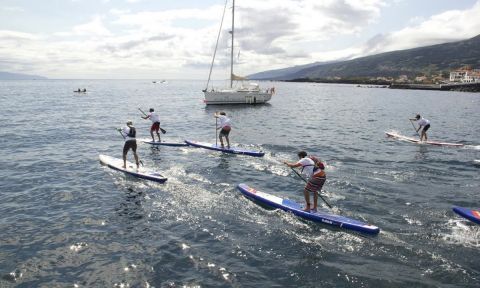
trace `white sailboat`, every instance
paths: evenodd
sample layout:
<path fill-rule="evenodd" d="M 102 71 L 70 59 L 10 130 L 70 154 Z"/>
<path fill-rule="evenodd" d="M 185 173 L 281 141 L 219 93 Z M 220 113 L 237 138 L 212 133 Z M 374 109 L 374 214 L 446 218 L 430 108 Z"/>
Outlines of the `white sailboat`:
<path fill-rule="evenodd" d="M 235 75 L 233 70 L 234 66 L 234 59 L 235 11 L 235 0 L 233 0 L 232 8 L 231 39 L 230 64 L 230 86 L 226 88 L 219 88 L 209 87 L 213 67 L 221 31 L 227 3 L 226 2 L 223 15 L 213 57 L 207 82 L 206 87 L 203 91 L 205 96 L 204 102 L 208 105 L 213 104 L 252 104 L 265 103 L 269 101 L 275 92 L 274 87 L 264 90 L 261 89 L 258 83 L 245 83 L 246 78 Z M 240 81 L 239 87 L 234 87 L 234 81 Z"/>

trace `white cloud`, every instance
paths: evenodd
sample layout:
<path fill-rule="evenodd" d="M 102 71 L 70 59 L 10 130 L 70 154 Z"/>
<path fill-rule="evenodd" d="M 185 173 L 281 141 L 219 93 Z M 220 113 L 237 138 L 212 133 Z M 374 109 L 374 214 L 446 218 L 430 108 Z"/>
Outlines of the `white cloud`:
<path fill-rule="evenodd" d="M 34 34 L 21 32 L 6 30 L 0 30 L 0 43 L 4 41 L 31 41 L 40 39 L 41 37 Z"/>
<path fill-rule="evenodd" d="M 383 35 L 377 35 L 361 46 L 357 47 L 357 52 L 355 57 L 380 53 L 385 52 L 412 48 L 462 40 L 474 37 L 480 33 L 480 4 L 480 0 L 472 8 L 464 10 L 453 10 L 434 15 L 429 18 L 422 21 L 418 17 L 416 20 L 417 24 L 410 22 L 410 25 L 400 30 Z"/>
<path fill-rule="evenodd" d="M 17 6 L 7 6 L 3 7 L 0 7 L 0 10 L 3 11 L 10 13 L 15 12 L 25 12 L 25 9 L 21 7 Z"/>
<path fill-rule="evenodd" d="M 101 16 L 95 16 L 90 22 L 73 27 L 73 32 L 78 35 L 93 36 L 108 36 L 113 34 L 104 26 Z"/>
<path fill-rule="evenodd" d="M 214 5 L 203 9 L 174 9 L 170 10 L 134 12 L 127 10 L 112 9 L 105 15 L 93 16 L 89 22 L 47 35 L 40 35 L 10 31 L 0 31 L 0 70 L 35 69 L 34 73 L 51 77 L 116 78 L 160 77 L 165 78 L 205 78 L 211 59 L 223 6 Z M 470 9 L 448 11 L 423 20 L 417 18 L 403 29 L 383 35 L 378 35 L 363 45 L 354 46 L 339 50 L 325 52 L 330 42 L 334 42 L 338 36 L 357 35 L 378 20 L 385 2 L 381 0 L 276 0 L 246 0 L 238 2 L 237 15 L 236 46 L 241 49 L 239 74 L 247 74 L 269 69 L 278 68 L 320 61 L 348 58 L 382 52 L 468 38 L 480 32 L 480 3 Z M 217 57 L 220 63 L 228 61 L 228 55 L 224 51 L 229 43 L 222 41 Z M 230 17 L 228 9 L 226 17 Z"/>

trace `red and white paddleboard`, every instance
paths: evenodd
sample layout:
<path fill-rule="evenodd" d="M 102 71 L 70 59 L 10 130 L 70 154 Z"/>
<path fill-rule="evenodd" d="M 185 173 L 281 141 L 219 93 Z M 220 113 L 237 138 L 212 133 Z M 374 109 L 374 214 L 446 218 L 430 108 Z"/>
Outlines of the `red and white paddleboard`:
<path fill-rule="evenodd" d="M 390 137 L 410 142 L 417 144 L 426 144 L 440 146 L 460 147 L 464 146 L 464 144 L 458 143 L 439 142 L 435 141 L 419 141 L 421 140 L 415 138 L 402 135 L 392 132 L 385 132 L 388 137 Z"/>

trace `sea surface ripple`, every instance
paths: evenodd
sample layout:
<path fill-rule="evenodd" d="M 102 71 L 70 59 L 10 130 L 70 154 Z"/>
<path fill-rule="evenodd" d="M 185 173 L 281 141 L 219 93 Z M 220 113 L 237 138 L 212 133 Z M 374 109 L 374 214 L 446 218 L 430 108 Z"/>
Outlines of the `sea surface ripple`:
<path fill-rule="evenodd" d="M 480 157 L 480 95 L 471 93 L 401 90 L 357 87 L 350 85 L 261 82 L 265 88 L 274 85 L 277 93 L 268 104 L 253 106 L 205 106 L 202 101 L 203 81 L 171 81 L 155 84 L 147 80 L 39 80 L 35 81 L 0 81 L 1 156 L 0 161 L 0 287 L 352 287 L 480 287 L 480 226 L 470 223 L 451 212 L 452 205 L 479 208 L 480 167 L 472 162 Z M 152 106 L 160 113 L 165 140 L 215 141 L 214 112 L 223 109 L 233 121 L 232 142 L 267 152 L 263 158 L 224 154 L 191 147 L 163 147 L 156 149 L 144 144 L 139 145 L 139 154 L 145 165 L 162 172 L 169 179 L 164 185 L 131 178 L 100 165 L 97 155 L 104 154 L 120 158 L 124 141 L 114 129 L 123 125 L 127 119 L 133 120 L 140 138 L 148 138 L 150 122 L 140 119 L 139 107 L 146 110 Z M 366 236 L 302 220 L 286 212 L 266 210 L 242 196 L 235 187 L 241 182 L 262 191 L 303 202 L 302 183 L 281 161 L 295 161 L 298 150 L 304 150 L 326 161 L 328 179 L 324 187 L 325 196 L 339 214 L 371 223 L 382 228 L 378 236 Z M 419 112 L 432 122 L 429 139 L 467 144 L 463 149 L 418 145 L 386 138 L 384 131 L 396 131 L 408 136 L 416 135 L 408 119 Z M 78 88 L 87 87 L 88 93 L 72 93 Z"/>

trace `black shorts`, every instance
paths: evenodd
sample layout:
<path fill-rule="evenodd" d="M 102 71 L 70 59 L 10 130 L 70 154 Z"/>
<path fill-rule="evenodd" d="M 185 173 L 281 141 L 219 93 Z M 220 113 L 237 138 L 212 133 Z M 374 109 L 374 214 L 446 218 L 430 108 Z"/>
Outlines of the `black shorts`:
<path fill-rule="evenodd" d="M 129 150 L 132 149 L 134 153 L 135 151 L 136 153 L 137 145 L 135 138 L 134 140 L 129 140 L 125 141 L 125 143 L 123 149 L 123 154 L 126 155 Z"/>
<path fill-rule="evenodd" d="M 223 128 L 222 130 L 221 128 L 220 135 L 220 136 L 224 136 L 228 137 L 231 130 L 231 129 L 229 126 L 227 129 Z"/>
<path fill-rule="evenodd" d="M 422 131 L 425 132 L 430 128 L 430 124 L 426 124 L 428 125 L 425 125 Z"/>

